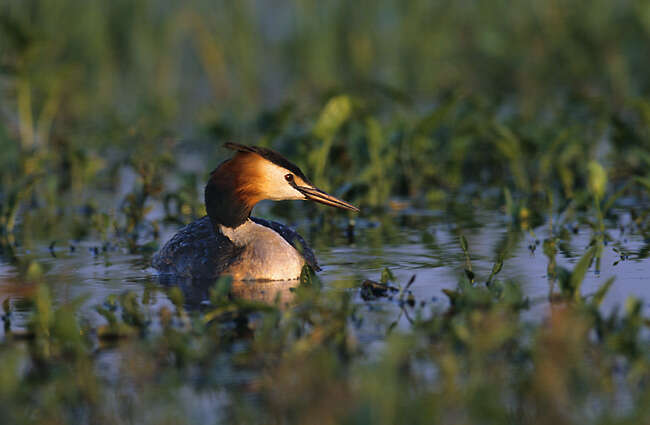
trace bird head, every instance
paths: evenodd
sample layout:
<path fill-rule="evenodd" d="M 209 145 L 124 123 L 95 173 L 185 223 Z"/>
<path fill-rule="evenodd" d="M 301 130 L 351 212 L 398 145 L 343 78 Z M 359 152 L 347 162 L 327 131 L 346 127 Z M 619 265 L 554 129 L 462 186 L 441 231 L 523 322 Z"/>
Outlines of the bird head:
<path fill-rule="evenodd" d="M 276 152 L 266 148 L 229 143 L 225 143 L 226 148 L 236 151 L 235 156 L 225 161 L 212 172 L 205 191 L 206 208 L 214 225 L 216 223 L 230 227 L 236 227 L 246 220 L 255 204 L 262 200 L 308 200 L 339 208 L 359 212 L 358 208 L 317 188 L 298 167 Z"/>

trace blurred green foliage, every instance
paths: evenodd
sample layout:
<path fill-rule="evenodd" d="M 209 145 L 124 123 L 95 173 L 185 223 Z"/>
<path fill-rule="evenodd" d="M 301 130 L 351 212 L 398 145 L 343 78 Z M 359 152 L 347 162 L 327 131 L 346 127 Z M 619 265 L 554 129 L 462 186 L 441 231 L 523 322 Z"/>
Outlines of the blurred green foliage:
<path fill-rule="evenodd" d="M 164 158 L 195 151 L 209 159 L 193 177 L 199 183 L 223 155 L 214 149 L 227 139 L 273 146 L 298 162 L 324 189 L 337 189 L 366 207 L 384 206 L 391 195 L 417 197 L 435 205 L 468 183 L 504 186 L 527 195 L 544 195 L 549 189 L 570 200 L 589 178 L 589 160 L 603 161 L 615 183 L 632 175 L 646 176 L 650 159 L 648 129 L 650 122 L 648 56 L 643 53 L 650 40 L 650 8 L 645 1 L 524 1 L 511 3 L 396 1 L 364 2 L 353 7 L 346 2 L 207 2 L 198 0 L 176 4 L 147 0 L 132 2 L 6 1 L 0 7 L 0 59 L 3 99 L 0 111 L 0 146 L 6 154 L 2 157 L 2 203 L 9 212 L 15 203 L 11 188 L 19 177 L 45 176 L 35 188 L 43 204 L 52 204 L 70 189 L 77 195 L 90 185 L 114 190 L 119 168 L 132 164 L 146 189 L 154 176 L 187 174 L 178 162 L 170 169 Z M 170 199 L 174 191 L 145 193 L 136 188 L 125 206 L 129 221 L 120 225 L 128 233 L 142 222 L 144 205 L 149 197 Z M 201 210 L 185 196 L 180 209 L 197 213 Z"/>
<path fill-rule="evenodd" d="M 379 354 L 358 339 L 358 325 L 365 319 L 361 307 L 352 301 L 353 291 L 324 291 L 307 269 L 289 305 L 263 304 L 229 298 L 230 279 L 220 279 L 203 309 L 186 311 L 182 291 L 176 286 L 167 291 L 171 306 L 150 304 L 151 294 L 127 292 L 96 307 L 109 324 L 96 326 L 79 319 L 77 311 L 82 299 L 54 308 L 47 286 L 39 285 L 31 297 L 31 318 L 26 332 L 11 326 L 12 303 L 3 303 L 6 334 L 0 345 L 0 417 L 3 423 L 206 423 L 318 423 L 389 424 L 405 421 L 409 423 L 599 423 L 618 424 L 646 422 L 649 414 L 650 345 L 643 335 L 649 323 L 642 315 L 640 300 L 630 299 L 624 310 L 604 314 L 598 307 L 611 285 L 609 280 L 591 297 L 563 291 L 552 298 L 546 319 L 534 322 L 524 319 L 531 306 L 518 283 L 497 280 L 494 269 L 485 286 L 461 274 L 456 290 L 448 291 L 449 308 L 400 295 L 399 304 L 410 325 L 396 328 L 394 324 L 375 324 L 387 333 Z M 594 257 L 589 251 L 569 274 L 573 285 L 579 285 L 584 274 L 583 265 Z M 402 286 L 387 269 L 382 275 L 406 294 L 414 280 Z"/>
<path fill-rule="evenodd" d="M 195 0 L 179 4 L 151 0 L 79 3 L 64 0 L 5 1 L 2 7 L 3 72 L 18 78 L 17 91 L 38 105 L 34 123 L 51 120 L 56 110 L 64 107 L 69 118 L 82 118 L 91 111 L 110 113 L 115 121 L 104 126 L 116 131 L 142 118 L 154 127 L 167 125 L 156 118 L 186 119 L 208 104 L 222 113 L 243 108 L 252 111 L 306 93 L 336 89 L 382 89 L 387 95 L 405 94 L 398 99 L 436 95 L 442 89 L 457 88 L 495 98 L 498 104 L 509 100 L 528 110 L 543 108 L 577 95 L 620 106 L 627 99 L 650 91 L 645 71 L 650 65 L 643 49 L 650 34 L 650 8 L 645 1 L 550 1 L 490 2 L 364 1 L 353 7 L 346 2 L 281 1 L 270 4 L 251 1 L 236 2 Z"/>
<path fill-rule="evenodd" d="M 589 266 L 599 269 L 604 244 L 613 241 L 603 223 L 621 197 L 633 197 L 632 227 L 650 241 L 650 217 L 644 206 L 650 186 L 650 3 L 642 0 L 608 1 L 366 1 L 140 1 L 4 0 L 0 12 L 0 251 L 15 264 L 25 284 L 31 319 L 23 329 L 12 324 L 12 301 L 3 302 L 4 338 L 0 344 L 0 423 L 416 423 L 644 423 L 649 417 L 650 350 L 641 301 L 632 298 L 624 308 L 607 314 L 598 309 L 613 281 L 586 297 L 580 287 Z M 448 309 L 421 302 L 386 269 L 379 282 L 363 281 L 364 300 L 394 295 L 408 328 L 387 322 L 381 348 L 366 347 L 354 332 L 363 317 L 353 289 L 324 290 L 317 276 L 305 273 L 289 307 L 232 299 L 229 279 L 219 279 L 202 311 L 186 311 L 182 291 L 175 287 L 166 292 L 172 306 L 152 307 L 149 287 L 141 296 L 131 291 L 95 307 L 105 324 L 91 325 L 78 315 L 80 299 L 68 305 L 53 306 L 43 267 L 29 258 L 14 258 L 12 250 L 20 236 L 43 232 L 47 238 L 82 239 L 93 232 L 107 247 L 114 243 L 145 254 L 155 248 L 160 223 L 149 216 L 158 202 L 167 222 L 185 223 L 204 213 L 199 191 L 208 171 L 227 155 L 217 147 L 227 140 L 274 147 L 296 162 L 319 186 L 363 207 L 362 219 L 403 207 L 446 208 L 459 215 L 486 203 L 501 208 L 513 223 L 498 246 L 492 271 L 485 277 L 472 270 L 471 245 L 459 234 L 466 264 L 456 289 L 447 291 Z M 542 242 L 549 280 L 548 315 L 539 323 L 524 319 L 536 301 L 524 298 L 520 282 L 499 281 L 499 273 L 521 233 L 548 222 L 550 236 Z M 556 256 L 577 217 L 591 229 L 590 245 L 571 271 L 556 264 Z M 125 169 L 134 177 L 125 190 Z M 273 212 L 292 215 L 291 205 Z M 332 213 L 309 208 L 308 215 Z"/>

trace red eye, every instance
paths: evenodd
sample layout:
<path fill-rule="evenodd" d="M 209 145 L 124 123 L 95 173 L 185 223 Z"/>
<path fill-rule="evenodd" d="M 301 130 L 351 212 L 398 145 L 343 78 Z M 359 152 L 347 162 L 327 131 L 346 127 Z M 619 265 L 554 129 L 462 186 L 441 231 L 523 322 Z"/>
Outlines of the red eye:
<path fill-rule="evenodd" d="M 294 178 L 295 177 L 291 174 L 287 174 L 284 176 L 286 181 L 291 182 L 293 182 Z"/>

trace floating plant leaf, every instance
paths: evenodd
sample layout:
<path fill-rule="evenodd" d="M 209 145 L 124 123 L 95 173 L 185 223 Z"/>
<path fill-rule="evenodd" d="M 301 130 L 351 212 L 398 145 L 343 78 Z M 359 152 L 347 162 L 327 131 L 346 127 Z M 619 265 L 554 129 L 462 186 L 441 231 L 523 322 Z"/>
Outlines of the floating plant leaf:
<path fill-rule="evenodd" d="M 393 282 L 395 281 L 395 277 L 391 270 L 387 267 L 385 267 L 382 271 L 380 279 L 381 284 L 385 284 L 389 282 Z"/>

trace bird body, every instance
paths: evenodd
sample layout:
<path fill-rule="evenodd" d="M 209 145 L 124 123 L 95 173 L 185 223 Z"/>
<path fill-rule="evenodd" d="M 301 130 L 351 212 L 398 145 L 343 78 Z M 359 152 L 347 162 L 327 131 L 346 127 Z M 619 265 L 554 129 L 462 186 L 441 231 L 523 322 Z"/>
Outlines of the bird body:
<path fill-rule="evenodd" d="M 237 246 L 244 247 L 239 255 L 238 260 L 229 266 L 223 273 L 232 275 L 235 280 L 280 280 L 299 277 L 302 269 L 306 263 L 305 259 L 294 246 L 289 243 L 278 233 L 269 227 L 257 223 L 249 219 L 245 223 L 234 229 L 222 226 L 221 233 Z"/>
<path fill-rule="evenodd" d="M 235 280 L 277 280 L 294 279 L 299 276 L 303 266 L 308 263 L 316 272 L 320 269 L 314 254 L 301 236 L 290 228 L 277 222 L 251 217 L 246 223 L 235 229 L 226 228 L 215 231 L 208 217 L 206 216 L 184 227 L 154 256 L 153 266 L 162 273 L 185 278 L 211 279 L 223 274 L 232 275 Z"/>
<path fill-rule="evenodd" d="M 359 211 L 356 207 L 319 190 L 306 178 L 299 168 L 275 152 L 268 149 L 227 143 L 226 147 L 238 151 L 234 158 L 224 162 L 212 172 L 205 190 L 205 202 L 208 215 L 186 226 L 170 239 L 154 257 L 152 265 L 162 273 L 195 279 L 213 278 L 222 275 L 230 275 L 236 280 L 289 280 L 299 278 L 303 266 L 307 264 L 316 270 L 320 270 L 313 252 L 300 235 L 288 227 L 279 223 L 249 216 L 255 204 L 263 199 L 280 200 L 310 200 L 350 210 Z"/>

